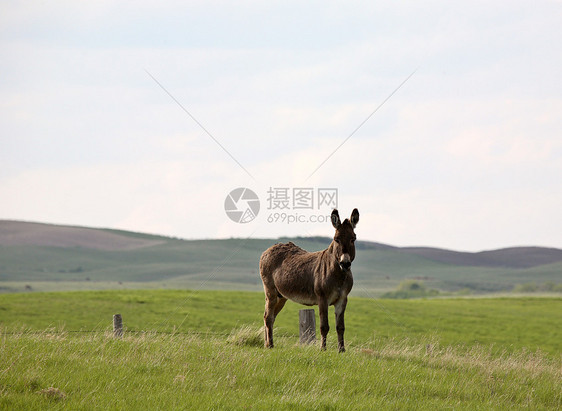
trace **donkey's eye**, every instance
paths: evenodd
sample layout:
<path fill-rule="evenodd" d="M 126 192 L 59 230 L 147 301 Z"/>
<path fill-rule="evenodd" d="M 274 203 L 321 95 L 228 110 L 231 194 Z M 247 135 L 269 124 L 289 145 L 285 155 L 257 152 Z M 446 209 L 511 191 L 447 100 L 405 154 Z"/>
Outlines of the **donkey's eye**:
<path fill-rule="evenodd" d="M 336 238 L 334 239 L 336 243 L 340 244 L 340 239 L 338 238 Z"/>
<path fill-rule="evenodd" d="M 357 240 L 354 238 L 353 238 L 351 239 L 351 243 L 353 243 Z"/>

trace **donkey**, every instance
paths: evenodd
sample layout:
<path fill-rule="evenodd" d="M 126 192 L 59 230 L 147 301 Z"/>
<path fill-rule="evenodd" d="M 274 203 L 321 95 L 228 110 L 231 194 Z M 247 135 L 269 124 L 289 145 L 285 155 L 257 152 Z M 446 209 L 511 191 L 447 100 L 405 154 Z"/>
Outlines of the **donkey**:
<path fill-rule="evenodd" d="M 331 215 L 331 222 L 336 231 L 333 240 L 326 250 L 315 252 L 308 252 L 291 242 L 284 244 L 276 244 L 265 251 L 260 258 L 260 271 L 265 293 L 265 311 L 264 315 L 265 331 L 265 347 L 273 348 L 273 325 L 276 317 L 288 299 L 304 305 L 319 305 L 319 310 L 322 351 L 326 349 L 326 337 L 329 330 L 328 305 L 335 305 L 336 328 L 338 336 L 338 352 L 344 352 L 344 314 L 347 303 L 347 297 L 353 286 L 353 278 L 350 268 L 355 256 L 355 243 L 356 237 L 354 230 L 359 220 L 359 210 L 354 209 L 350 218 L 341 222 L 337 209 L 334 209 Z"/>

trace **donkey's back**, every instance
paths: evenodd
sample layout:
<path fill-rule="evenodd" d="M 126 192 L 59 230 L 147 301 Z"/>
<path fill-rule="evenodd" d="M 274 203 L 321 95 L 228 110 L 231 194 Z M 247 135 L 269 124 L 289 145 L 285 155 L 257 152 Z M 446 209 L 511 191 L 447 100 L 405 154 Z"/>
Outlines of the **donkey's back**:
<path fill-rule="evenodd" d="M 278 243 L 272 246 L 263 252 L 260 259 L 260 268 L 273 269 L 277 268 L 289 257 L 299 256 L 307 253 L 307 251 L 296 245 L 292 241 L 287 243 Z"/>

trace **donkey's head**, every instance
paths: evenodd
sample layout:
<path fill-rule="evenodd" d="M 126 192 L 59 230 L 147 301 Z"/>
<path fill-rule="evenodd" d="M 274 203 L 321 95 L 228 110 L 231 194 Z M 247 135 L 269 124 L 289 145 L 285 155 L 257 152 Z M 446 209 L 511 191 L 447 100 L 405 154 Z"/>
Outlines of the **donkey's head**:
<path fill-rule="evenodd" d="M 357 209 L 354 209 L 349 219 L 345 219 L 342 224 L 337 209 L 334 209 L 331 215 L 332 224 L 336 230 L 333 241 L 333 248 L 337 260 L 342 270 L 346 271 L 350 269 L 352 263 L 355 257 L 355 243 L 356 237 L 354 230 L 359 220 L 359 213 Z"/>

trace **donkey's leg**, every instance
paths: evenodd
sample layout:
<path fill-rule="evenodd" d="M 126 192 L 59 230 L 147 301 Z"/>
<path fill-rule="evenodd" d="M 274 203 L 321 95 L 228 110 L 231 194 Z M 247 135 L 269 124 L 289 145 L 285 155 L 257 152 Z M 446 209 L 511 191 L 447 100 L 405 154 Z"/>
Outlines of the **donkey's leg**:
<path fill-rule="evenodd" d="M 342 296 L 335 306 L 336 327 L 338 338 L 338 346 L 339 352 L 345 352 L 344 341 L 344 332 L 345 330 L 344 315 L 347 303 L 347 296 Z"/>
<path fill-rule="evenodd" d="M 319 307 L 320 326 L 321 336 L 321 349 L 324 350 L 326 349 L 326 338 L 329 331 L 328 314 L 328 304 L 326 298 L 320 298 L 318 303 Z"/>
<path fill-rule="evenodd" d="M 287 301 L 287 299 L 280 296 L 274 310 L 274 315 L 276 319 L 276 317 L 282 309 Z"/>
<path fill-rule="evenodd" d="M 275 308 L 278 302 L 277 292 L 268 292 L 266 289 L 266 297 L 264 318 L 265 330 L 265 348 L 273 348 L 273 326 L 275 319 Z"/>
<path fill-rule="evenodd" d="M 266 311 L 264 316 L 265 326 L 265 348 L 273 348 L 273 327 L 276 317 L 286 303 L 287 299 L 280 297 L 276 296 L 266 301 Z"/>

